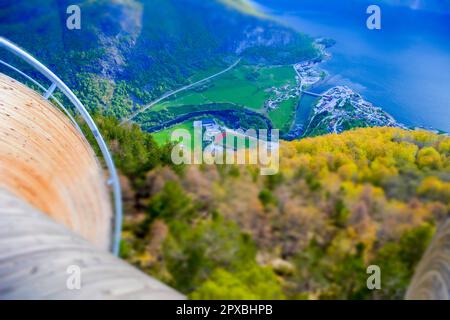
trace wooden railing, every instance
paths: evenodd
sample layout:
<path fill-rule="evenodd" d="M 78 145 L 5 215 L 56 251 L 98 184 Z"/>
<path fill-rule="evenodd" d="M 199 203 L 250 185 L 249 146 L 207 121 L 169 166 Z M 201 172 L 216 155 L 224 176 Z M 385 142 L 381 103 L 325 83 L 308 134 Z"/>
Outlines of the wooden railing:
<path fill-rule="evenodd" d="M 15 195 L 0 187 L 0 300 L 7 299 L 114 299 L 146 299 L 165 300 L 184 299 L 184 296 L 160 282 L 150 277 L 106 251 L 94 247 L 91 243 L 37 210 Z"/>
<path fill-rule="evenodd" d="M 446 222 L 439 228 L 429 247 L 419 263 L 406 295 L 406 299 L 413 300 L 421 299 L 434 300 L 450 300 L 450 218 L 448 218 Z"/>
<path fill-rule="evenodd" d="M 21 60 L 28 64 L 50 81 L 50 86 L 46 89 L 43 85 L 39 83 L 30 76 L 13 66 L 0 59 L 0 63 L 23 76 L 44 91 L 42 96 L 46 99 L 52 98 L 59 107 L 66 113 L 80 132 L 80 128 L 70 113 L 54 95 L 54 90 L 59 89 L 64 95 L 73 105 L 75 109 L 86 123 L 97 142 L 110 175 L 106 182 L 112 186 L 114 205 L 115 219 L 112 246 L 111 250 L 117 256 L 119 252 L 122 224 L 122 202 L 120 182 L 118 176 L 112 157 L 104 140 L 91 116 L 81 102 L 67 85 L 58 77 L 44 65 L 28 53 L 15 44 L 0 36 L 0 47 L 8 51 Z M 0 52 L 0 58 L 5 52 Z"/>

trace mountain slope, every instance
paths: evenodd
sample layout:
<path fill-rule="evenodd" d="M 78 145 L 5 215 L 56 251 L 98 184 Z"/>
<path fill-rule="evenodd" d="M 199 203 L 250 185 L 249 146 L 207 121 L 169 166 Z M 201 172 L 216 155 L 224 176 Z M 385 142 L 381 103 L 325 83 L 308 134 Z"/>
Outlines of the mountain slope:
<path fill-rule="evenodd" d="M 280 174 L 261 178 L 254 166 L 164 166 L 166 156 L 161 156 L 161 166 L 147 160 L 139 166 L 153 169 L 128 173 L 123 179 L 127 211 L 124 235 L 123 256 L 146 272 L 159 278 L 194 298 L 217 299 L 283 298 L 394 299 L 402 299 L 415 269 L 435 230 L 450 215 L 450 140 L 447 136 L 421 131 L 408 131 L 396 128 L 366 128 L 297 141 L 283 142 L 280 157 Z M 119 127 L 112 120 L 102 119 L 101 127 L 115 143 L 117 161 L 129 172 L 126 163 L 135 163 L 149 154 L 165 154 L 162 150 L 140 139 L 134 139 L 126 132 L 133 131 L 133 136 L 149 136 L 136 128 Z M 383 271 L 383 290 L 369 291 L 366 286 L 366 267 L 372 264 L 379 265 Z"/>
<path fill-rule="evenodd" d="M 171 89 L 186 83 L 190 76 L 217 67 L 224 67 L 241 56 L 251 63 L 291 63 L 314 55 L 315 51 L 309 38 L 268 20 L 264 20 L 236 9 L 235 1 L 169 0 L 122 0 L 80 1 L 82 18 L 81 30 L 68 30 L 65 26 L 66 15 L 65 10 L 71 1 L 65 0 L 46 0 L 5 4 L 0 9 L 2 24 L 2 35 L 17 43 L 55 70 L 62 78 L 75 88 L 91 109 L 105 108 L 120 117 L 129 112 L 136 103 L 143 104 Z"/>

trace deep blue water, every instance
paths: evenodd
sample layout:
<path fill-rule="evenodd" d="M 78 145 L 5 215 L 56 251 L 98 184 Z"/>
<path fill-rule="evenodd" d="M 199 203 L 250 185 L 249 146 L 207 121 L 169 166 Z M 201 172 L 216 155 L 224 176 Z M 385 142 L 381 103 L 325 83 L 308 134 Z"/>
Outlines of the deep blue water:
<path fill-rule="evenodd" d="M 327 79 L 314 88 L 313 91 L 323 91 L 334 85 L 342 84 L 347 85 L 360 93 L 369 101 L 382 108 L 404 124 L 444 130 L 450 133 L 450 13 L 426 11 L 380 4 L 382 11 L 382 29 L 378 31 L 371 31 L 366 28 L 366 9 L 368 5 L 364 0 L 258 0 L 257 2 L 277 16 L 281 21 L 298 30 L 315 37 L 327 37 L 335 39 L 338 43 L 330 51 L 334 57 L 321 66 L 331 74 Z M 380 3 L 378 0 L 371 3 Z"/>

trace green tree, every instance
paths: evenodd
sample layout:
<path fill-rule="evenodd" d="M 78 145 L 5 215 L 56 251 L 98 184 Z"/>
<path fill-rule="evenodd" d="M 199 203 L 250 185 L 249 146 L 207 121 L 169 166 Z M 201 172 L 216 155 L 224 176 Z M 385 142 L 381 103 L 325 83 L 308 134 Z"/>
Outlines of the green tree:
<path fill-rule="evenodd" d="M 423 225 L 408 231 L 403 234 L 398 242 L 390 242 L 384 245 L 378 252 L 372 263 L 380 266 L 382 275 L 382 290 L 374 292 L 374 297 L 385 299 L 403 299 L 409 283 L 414 273 L 414 269 L 428 246 L 434 233 L 434 227 L 428 224 Z"/>
<path fill-rule="evenodd" d="M 229 271 L 234 271 L 246 268 L 255 261 L 256 249 L 254 243 L 248 235 L 242 233 L 236 224 L 226 220 L 218 214 L 214 214 L 211 218 L 197 221 L 192 225 L 186 223 L 178 220 L 169 221 L 170 229 L 170 235 L 164 245 L 164 259 L 168 269 L 173 278 L 173 285 L 184 292 L 191 292 L 204 281 L 208 279 L 212 271 L 218 268 L 222 268 Z"/>
<path fill-rule="evenodd" d="M 196 209 L 194 204 L 190 197 L 186 194 L 180 185 L 174 181 L 168 181 L 164 186 L 162 191 L 155 195 L 152 199 L 148 207 L 148 211 L 150 220 L 157 218 L 161 218 L 169 222 L 177 220 L 178 221 L 188 222 L 196 215 Z"/>
<path fill-rule="evenodd" d="M 190 298 L 195 299 L 231 300 L 260 300 L 283 299 L 284 297 L 279 281 L 271 269 L 254 264 L 233 274 L 223 269 L 217 269 L 212 273 L 211 277 L 190 295 Z"/>
<path fill-rule="evenodd" d="M 173 165 L 170 159 L 170 150 L 167 146 L 160 148 L 154 140 L 151 135 L 144 132 L 136 125 L 120 125 L 119 121 L 115 118 L 96 115 L 94 120 L 97 124 L 102 135 L 106 141 L 113 155 L 116 166 L 136 184 L 140 183 L 148 171 L 159 165 Z M 96 153 L 101 154 L 93 135 L 87 135 L 92 146 L 96 149 Z M 88 132 L 86 125 L 84 125 L 83 132 Z"/>

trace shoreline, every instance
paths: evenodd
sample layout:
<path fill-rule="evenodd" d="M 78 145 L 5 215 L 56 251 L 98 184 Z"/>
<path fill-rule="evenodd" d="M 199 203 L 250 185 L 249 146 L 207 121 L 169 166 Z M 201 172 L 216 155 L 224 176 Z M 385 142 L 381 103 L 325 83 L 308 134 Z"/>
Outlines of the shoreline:
<path fill-rule="evenodd" d="M 317 67 L 328 59 L 332 59 L 332 55 L 325 49 L 332 47 L 335 43 L 333 39 L 321 38 L 317 38 L 315 41 L 322 57 L 320 60 L 312 59 L 304 61 L 298 64 L 308 68 L 315 69 L 315 73 L 325 72 L 325 76 L 319 80 L 312 83 L 306 83 L 300 82 L 301 88 L 305 90 L 314 90 L 314 87 L 320 86 L 330 75 L 329 71 Z M 300 123 L 297 120 L 297 113 L 302 111 L 305 106 L 302 106 L 302 101 L 304 104 L 305 95 L 303 92 L 295 112 L 296 114 L 290 130 L 284 137 L 288 140 L 302 139 L 307 131 L 314 117 L 313 112 L 319 105 L 323 98 L 308 103 L 307 109 L 309 114 L 307 118 Z M 449 135 L 446 131 L 429 126 L 407 125 L 399 121 L 382 107 L 376 106 L 371 102 L 367 100 L 358 92 L 344 85 L 355 94 L 361 97 L 361 100 L 365 102 L 366 107 L 376 109 L 381 113 L 392 120 L 390 124 L 395 123 L 395 126 L 407 130 L 423 130 L 439 134 Z M 325 90 L 321 90 L 318 94 L 323 95 L 343 87 L 343 85 L 337 84 Z M 301 76 L 295 64 L 294 69 L 302 82 Z M 329 45 L 317 44 L 320 42 L 329 41 Z M 359 106 L 353 106 L 357 108 Z"/>
<path fill-rule="evenodd" d="M 378 87 L 374 87 L 372 91 L 371 81 L 361 81 L 359 76 L 355 78 L 349 75 L 344 71 L 345 65 L 340 66 L 340 57 L 335 62 L 326 63 L 325 70 L 329 73 L 330 77 L 326 77 L 324 81 L 319 82 L 310 88 L 312 92 L 323 92 L 331 88 L 335 85 L 340 85 L 339 80 L 340 76 L 351 81 L 344 83 L 352 87 L 351 82 L 353 81 L 366 87 L 369 93 L 365 92 L 364 95 L 370 96 L 369 101 L 372 101 L 378 105 L 387 113 L 391 115 L 395 114 L 396 119 L 411 130 L 418 128 L 427 131 L 444 133 L 448 134 L 450 131 L 442 121 L 433 121 L 433 117 L 427 117 L 423 120 L 422 117 L 410 116 L 408 112 L 415 112 L 420 114 L 417 108 L 420 104 L 412 101 L 410 106 L 404 92 L 399 92 L 395 94 L 396 100 L 383 97 L 384 91 L 380 91 Z M 310 35 L 314 34 L 327 37 L 329 35 L 338 41 L 343 44 L 348 40 L 341 35 L 336 35 L 320 31 L 316 32 L 310 28 L 306 30 L 294 22 L 284 19 L 284 12 L 275 5 L 264 8 L 265 12 L 274 16 L 277 21 L 290 28 L 296 30 L 296 32 Z M 307 23 L 312 19 L 296 13 L 293 17 L 305 18 L 305 23 Z M 447 108 L 447 104 L 440 103 L 438 108 Z M 320 26 L 329 20 L 319 21 L 318 27 Z M 344 50 L 343 54 L 347 57 L 348 53 Z M 418 98 L 415 94 L 411 99 Z M 299 103 L 303 108 L 304 102 Z M 398 99 L 402 104 L 397 103 Z M 330 68 L 335 72 L 330 72 Z M 295 126 L 294 122 L 291 128 Z M 389 77 L 389 73 L 385 75 Z M 350 25 L 345 26 L 350 28 Z M 446 111 L 443 115 L 447 114 Z"/>

